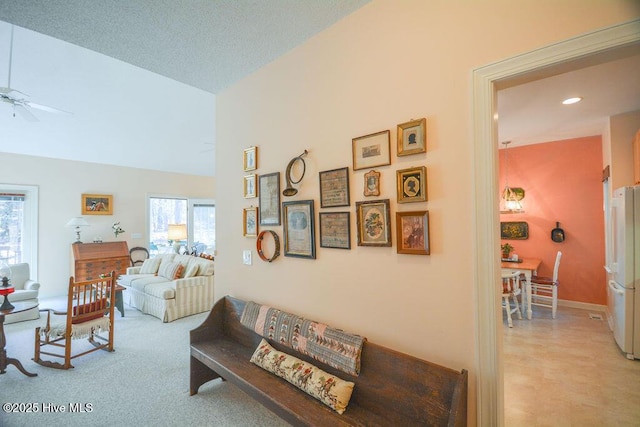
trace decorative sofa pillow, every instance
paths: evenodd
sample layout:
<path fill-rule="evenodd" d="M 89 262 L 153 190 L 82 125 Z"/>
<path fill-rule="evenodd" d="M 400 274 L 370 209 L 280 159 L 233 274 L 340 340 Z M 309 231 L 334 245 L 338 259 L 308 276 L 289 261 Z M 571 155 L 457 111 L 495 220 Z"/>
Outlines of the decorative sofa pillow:
<path fill-rule="evenodd" d="M 159 258 L 148 258 L 150 259 L 145 259 L 140 269 L 140 274 L 156 274 L 158 271 L 160 264 L 161 259 Z"/>
<path fill-rule="evenodd" d="M 184 271 L 183 276 L 185 278 L 193 277 L 197 275 L 198 275 L 199 269 L 200 266 L 197 263 L 193 262 L 189 262 L 186 267 Z M 195 260 L 197 258 L 191 257 Z"/>
<path fill-rule="evenodd" d="M 353 382 L 346 381 L 325 372 L 313 365 L 275 349 L 263 338 L 249 361 L 284 379 L 333 409 L 340 414 L 344 412 L 349 402 L 354 386 Z"/>
<path fill-rule="evenodd" d="M 163 264 L 162 262 L 158 271 L 158 275 L 166 278 L 170 280 L 175 280 L 180 278 L 184 268 L 181 263 L 173 262 L 164 262 Z"/>

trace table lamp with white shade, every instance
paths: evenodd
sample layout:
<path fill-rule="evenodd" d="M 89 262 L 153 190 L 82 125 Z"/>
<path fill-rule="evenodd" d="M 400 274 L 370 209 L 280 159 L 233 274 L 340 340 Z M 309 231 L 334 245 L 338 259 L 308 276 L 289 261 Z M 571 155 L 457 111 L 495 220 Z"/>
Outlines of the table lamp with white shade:
<path fill-rule="evenodd" d="M 91 225 L 82 217 L 75 217 L 70 219 L 66 225 L 66 226 L 75 227 L 76 235 L 76 240 L 74 244 L 82 243 L 80 239 L 80 227 L 87 226 Z"/>
<path fill-rule="evenodd" d="M 181 246 L 181 241 L 186 240 L 187 238 L 187 224 L 168 224 L 168 240 L 173 242 L 173 248 L 176 253 L 179 253 Z"/>

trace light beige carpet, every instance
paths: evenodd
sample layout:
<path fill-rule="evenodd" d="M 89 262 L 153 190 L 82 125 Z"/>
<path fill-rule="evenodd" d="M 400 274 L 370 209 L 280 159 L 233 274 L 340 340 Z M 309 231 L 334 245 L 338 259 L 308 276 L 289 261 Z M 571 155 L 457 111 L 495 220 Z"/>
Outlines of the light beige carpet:
<path fill-rule="evenodd" d="M 65 371 L 40 366 L 32 361 L 35 327 L 45 323 L 44 313 L 42 319 L 5 325 L 8 357 L 19 359 L 27 371 L 37 373 L 38 377 L 28 378 L 10 364 L 5 374 L 0 375 L 0 400 L 3 405 L 14 403 L 26 404 L 19 413 L 10 413 L 0 410 L 0 427 L 45 425 L 58 426 L 280 426 L 288 425 L 230 383 L 215 380 L 203 385 L 197 395 L 189 397 L 189 331 L 199 325 L 207 317 L 205 313 L 166 323 L 126 306 L 125 318 L 116 311 L 115 352 L 98 351 L 71 361 L 75 368 Z M 69 412 L 82 408 L 85 412 Z M 31 407 L 32 413 L 24 412 Z"/>

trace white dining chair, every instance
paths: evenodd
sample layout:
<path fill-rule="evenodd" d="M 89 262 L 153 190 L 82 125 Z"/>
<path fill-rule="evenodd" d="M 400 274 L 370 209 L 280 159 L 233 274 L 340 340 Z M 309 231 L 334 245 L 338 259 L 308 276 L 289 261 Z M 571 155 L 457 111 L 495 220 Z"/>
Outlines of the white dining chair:
<path fill-rule="evenodd" d="M 555 319 L 557 311 L 558 289 L 559 284 L 558 277 L 559 266 L 562 256 L 562 252 L 558 251 L 557 253 L 552 277 L 531 276 L 531 304 L 536 306 L 549 307 L 552 311 L 552 318 Z"/>
<path fill-rule="evenodd" d="M 520 271 L 516 271 L 512 272 L 502 272 L 502 284 L 501 288 L 502 292 L 502 305 L 506 312 L 508 325 L 511 329 L 513 326 L 512 313 L 517 313 L 519 319 L 522 319 L 522 315 L 517 298 L 521 293 Z M 511 308 L 510 298 L 513 300 L 515 308 Z"/>

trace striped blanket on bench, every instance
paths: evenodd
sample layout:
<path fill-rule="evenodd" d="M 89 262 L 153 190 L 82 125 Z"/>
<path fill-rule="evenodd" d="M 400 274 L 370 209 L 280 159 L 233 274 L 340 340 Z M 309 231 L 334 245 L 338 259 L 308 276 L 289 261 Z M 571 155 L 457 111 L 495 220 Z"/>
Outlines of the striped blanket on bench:
<path fill-rule="evenodd" d="M 354 376 L 359 375 L 361 350 L 366 338 L 354 334 L 350 334 L 321 323 L 316 322 L 264 305 L 248 301 L 241 317 L 241 324 L 262 336 L 286 346 L 342 371 Z"/>

